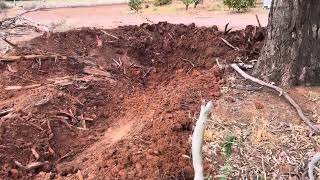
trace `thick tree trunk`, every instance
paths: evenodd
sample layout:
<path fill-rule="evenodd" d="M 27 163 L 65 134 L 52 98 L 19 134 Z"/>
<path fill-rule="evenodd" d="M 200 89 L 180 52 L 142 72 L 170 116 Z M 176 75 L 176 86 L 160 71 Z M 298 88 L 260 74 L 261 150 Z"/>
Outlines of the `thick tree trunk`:
<path fill-rule="evenodd" d="M 301 85 L 320 85 L 320 4 L 320 0 L 273 0 L 269 16 L 268 35 L 266 43 L 262 51 L 262 53 L 254 70 L 254 75 L 258 76 L 266 81 L 273 82 L 282 86 Z"/>

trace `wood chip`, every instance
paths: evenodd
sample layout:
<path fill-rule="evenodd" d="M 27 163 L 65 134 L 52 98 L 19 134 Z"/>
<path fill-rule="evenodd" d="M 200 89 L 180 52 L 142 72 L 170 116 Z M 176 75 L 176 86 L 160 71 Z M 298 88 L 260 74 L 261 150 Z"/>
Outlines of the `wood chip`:
<path fill-rule="evenodd" d="M 84 73 L 92 75 L 95 75 L 107 77 L 111 77 L 111 74 L 108 72 L 102 70 L 95 67 L 92 67 L 88 66 L 84 68 L 83 71 Z"/>
<path fill-rule="evenodd" d="M 35 158 L 36 162 L 40 157 L 40 156 L 36 150 L 35 147 L 32 147 L 31 150 L 32 153 Z"/>

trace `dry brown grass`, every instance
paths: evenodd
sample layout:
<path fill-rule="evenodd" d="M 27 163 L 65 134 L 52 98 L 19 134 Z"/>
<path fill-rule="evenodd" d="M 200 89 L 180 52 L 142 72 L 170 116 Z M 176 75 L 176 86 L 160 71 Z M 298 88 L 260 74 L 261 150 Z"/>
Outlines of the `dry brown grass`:
<path fill-rule="evenodd" d="M 238 86 L 229 89 L 229 93 L 224 93 L 224 97 L 218 101 L 211 120 L 208 124 L 208 127 L 205 136 L 206 143 L 204 148 L 205 150 L 206 161 L 210 166 L 208 175 L 208 179 L 292 179 L 304 179 L 308 161 L 319 149 L 320 136 L 311 135 L 310 131 L 306 125 L 300 122 L 299 116 L 295 112 L 288 104 L 279 97 L 271 92 L 263 91 L 255 92 L 251 93 L 246 90 L 240 90 Z M 230 157 L 225 154 L 223 144 L 229 141 L 230 136 L 235 137 L 235 142 L 231 147 L 232 151 Z M 319 104 L 314 102 L 304 109 L 319 109 Z M 314 97 L 307 96 L 302 99 L 298 98 L 300 103 L 307 101 L 310 103 Z M 263 104 L 263 109 L 257 109 L 254 104 L 255 100 Z M 234 102 L 230 102 L 227 97 L 234 97 Z M 220 175 L 226 175 L 225 177 Z"/>

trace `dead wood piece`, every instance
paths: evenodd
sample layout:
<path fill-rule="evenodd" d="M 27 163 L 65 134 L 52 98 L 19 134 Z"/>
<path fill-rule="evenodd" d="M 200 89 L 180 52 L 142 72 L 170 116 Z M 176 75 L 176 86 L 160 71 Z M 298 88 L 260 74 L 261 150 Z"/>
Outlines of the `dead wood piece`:
<path fill-rule="evenodd" d="M 8 86 L 3 89 L 7 91 L 16 90 L 20 90 L 24 87 L 20 86 Z"/>
<path fill-rule="evenodd" d="M 48 103 L 51 99 L 50 97 L 46 97 L 38 101 L 34 104 L 35 107 L 44 105 Z"/>
<path fill-rule="evenodd" d="M 9 91 L 14 90 L 18 90 L 25 89 L 25 90 L 39 87 L 42 85 L 40 84 L 33 84 L 35 85 L 21 86 L 8 86 L 4 88 L 4 90 Z"/>
<path fill-rule="evenodd" d="M 113 38 L 118 40 L 119 38 L 118 37 L 106 32 L 107 31 L 102 30 L 100 31 L 107 35 Z"/>
<path fill-rule="evenodd" d="M 195 128 L 192 137 L 192 158 L 193 166 L 195 174 L 194 176 L 194 180 L 203 180 L 204 178 L 203 170 L 203 166 L 202 149 L 204 132 L 205 132 L 206 123 L 208 119 L 213 106 L 212 102 L 210 100 L 206 105 L 204 101 L 202 103 L 199 117 L 196 123 L 196 127 Z"/>
<path fill-rule="evenodd" d="M 221 37 L 219 37 L 224 43 L 230 47 L 235 50 L 239 50 L 239 48 L 234 46 L 225 39 Z"/>
<path fill-rule="evenodd" d="M 318 153 L 314 155 L 311 160 L 308 164 L 308 172 L 309 180 L 315 180 L 314 173 L 314 169 L 315 169 L 317 164 L 320 159 L 320 153 Z"/>
<path fill-rule="evenodd" d="M 60 122 L 61 121 L 63 123 L 67 126 L 69 130 L 73 130 L 72 126 L 73 128 L 73 126 L 67 122 L 67 121 L 64 116 L 56 116 Z"/>
<path fill-rule="evenodd" d="M 32 162 L 26 165 L 27 166 L 22 165 L 22 163 L 18 162 L 20 161 L 15 160 L 13 161 L 16 166 L 23 170 L 28 171 L 33 170 L 39 168 L 48 163 L 49 163 L 48 161 L 42 162 Z"/>
<path fill-rule="evenodd" d="M 257 13 L 255 16 L 258 23 L 260 29 L 262 27 L 258 16 Z"/>
<path fill-rule="evenodd" d="M 13 48 L 17 49 L 18 47 L 19 46 L 11 42 L 5 38 L 1 38 L 2 40 L 8 44 Z"/>
<path fill-rule="evenodd" d="M 10 108 L 6 109 L 0 111 L 0 116 L 4 116 L 8 114 L 14 110 L 13 108 Z"/>
<path fill-rule="evenodd" d="M 66 154 L 58 159 L 56 162 L 56 164 L 57 164 L 64 159 L 72 155 L 74 152 L 72 149 L 71 151 Z"/>
<path fill-rule="evenodd" d="M 111 77 L 111 74 L 108 72 L 102 70 L 95 67 L 92 67 L 88 66 L 84 68 L 83 71 L 84 73 L 94 75 L 102 76 L 107 77 Z"/>
<path fill-rule="evenodd" d="M 221 70 L 225 69 L 224 68 L 220 63 L 218 58 L 216 58 L 216 62 L 219 69 Z"/>
<path fill-rule="evenodd" d="M 31 151 L 36 160 L 37 161 L 40 157 L 39 153 L 36 151 L 35 147 L 33 147 L 32 146 Z"/>
<path fill-rule="evenodd" d="M 4 56 L 0 57 L 0 61 L 8 62 L 12 62 L 20 60 L 28 60 L 39 59 L 39 58 L 44 60 L 49 58 L 53 58 L 55 59 L 57 58 L 65 60 L 68 58 L 66 56 L 52 55 L 26 55 L 24 56 Z"/>
<path fill-rule="evenodd" d="M 236 71 L 243 77 L 246 79 L 248 79 L 263 86 L 265 86 L 274 90 L 280 93 L 279 97 L 280 96 L 283 96 L 295 109 L 302 120 L 316 133 L 320 133 L 320 129 L 303 113 L 303 111 L 299 105 L 291 98 L 287 92 L 286 92 L 281 88 L 271 84 L 265 82 L 261 80 L 251 76 L 247 74 L 238 67 L 237 64 L 231 64 L 231 67 Z"/>

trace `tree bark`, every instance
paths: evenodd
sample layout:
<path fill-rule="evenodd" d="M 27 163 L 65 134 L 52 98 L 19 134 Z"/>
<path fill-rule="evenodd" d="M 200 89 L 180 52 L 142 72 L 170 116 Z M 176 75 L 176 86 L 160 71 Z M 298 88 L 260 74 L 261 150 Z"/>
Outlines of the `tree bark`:
<path fill-rule="evenodd" d="M 274 82 L 279 85 L 283 86 L 302 85 L 320 85 L 320 4 L 320 0 L 273 0 L 269 15 L 268 34 L 266 42 L 258 62 L 254 70 L 253 74 L 260 77 L 265 81 Z"/>

